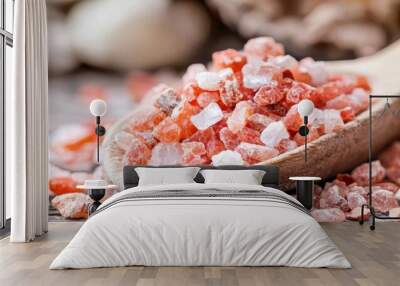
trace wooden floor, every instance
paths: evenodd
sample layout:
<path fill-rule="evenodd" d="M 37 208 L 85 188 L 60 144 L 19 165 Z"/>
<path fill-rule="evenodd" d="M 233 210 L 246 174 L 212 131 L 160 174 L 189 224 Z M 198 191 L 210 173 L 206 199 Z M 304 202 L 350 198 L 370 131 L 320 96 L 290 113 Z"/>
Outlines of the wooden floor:
<path fill-rule="evenodd" d="M 48 266 L 81 226 L 82 222 L 53 222 L 47 235 L 29 244 L 10 244 L 7 238 L 0 241 L 0 286 L 35 285 L 67 286 L 82 285 L 131 285 L 142 286 L 165 285 L 169 286 L 190 285 L 222 285 L 231 286 L 240 285 L 247 286 L 276 285 L 369 285 L 396 286 L 400 285 L 400 222 L 383 222 L 378 224 L 375 232 L 369 231 L 368 225 L 360 226 L 356 223 L 347 222 L 339 225 L 327 224 L 323 226 L 330 236 L 344 253 L 352 264 L 353 268 L 348 270 L 330 269 L 310 269 L 279 267 L 132 267 L 103 269 L 73 270 L 48 270 Z"/>

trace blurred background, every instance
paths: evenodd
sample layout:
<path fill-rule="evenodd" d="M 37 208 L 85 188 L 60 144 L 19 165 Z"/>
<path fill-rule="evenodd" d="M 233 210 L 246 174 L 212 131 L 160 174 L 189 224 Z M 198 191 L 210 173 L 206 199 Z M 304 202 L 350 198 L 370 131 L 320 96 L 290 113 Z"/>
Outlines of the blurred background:
<path fill-rule="evenodd" d="M 69 121 L 73 122 L 88 117 L 87 104 L 92 97 L 104 97 L 110 104 L 110 116 L 120 117 L 139 100 L 148 87 L 161 80 L 172 84 L 188 64 L 196 62 L 208 63 L 212 51 L 228 48 L 240 48 L 248 38 L 261 35 L 268 35 L 283 43 L 288 53 L 298 58 L 309 56 L 319 59 L 347 59 L 371 54 L 398 38 L 400 30 L 400 1 L 396 0 L 208 0 L 199 1 L 145 0 L 48 0 L 49 63 L 50 79 L 50 116 L 52 129 Z"/>
<path fill-rule="evenodd" d="M 187 65 L 197 62 L 208 64 L 213 51 L 229 48 L 240 49 L 249 38 L 263 35 L 272 37 L 285 45 L 286 52 L 299 59 L 308 56 L 324 60 L 349 59 L 373 54 L 397 39 L 400 34 L 400 0 L 196 0 L 48 0 L 49 81 L 50 169 L 50 197 L 71 192 L 76 184 L 87 178 L 101 176 L 101 167 L 95 165 L 93 159 L 95 144 L 92 136 L 94 120 L 89 113 L 89 102 L 97 97 L 107 101 L 108 111 L 105 121 L 108 126 L 131 111 L 149 89 L 157 83 L 163 82 L 175 86 Z M 51 214 L 58 215 L 58 211 L 54 208 Z"/>

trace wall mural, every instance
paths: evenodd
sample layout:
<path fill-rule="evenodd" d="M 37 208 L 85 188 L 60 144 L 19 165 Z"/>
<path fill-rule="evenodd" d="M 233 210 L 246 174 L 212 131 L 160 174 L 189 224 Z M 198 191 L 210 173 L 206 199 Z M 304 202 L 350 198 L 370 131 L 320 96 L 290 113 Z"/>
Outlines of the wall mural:
<path fill-rule="evenodd" d="M 182 2 L 152 1 L 154 6 L 137 13 L 140 1 L 120 1 L 125 3 L 125 12 L 121 13 L 121 4 L 103 8 L 102 1 L 49 5 L 50 77 L 50 172 L 49 176 L 50 214 L 52 219 L 83 219 L 87 217 L 88 195 L 76 187 L 86 179 L 103 178 L 120 188 L 108 191 L 107 197 L 122 189 L 121 177 L 123 165 L 137 165 L 262 164 L 295 150 L 303 151 L 304 138 L 297 133 L 303 121 L 296 109 L 301 99 L 313 100 L 315 108 L 309 119 L 309 143 L 329 134 L 340 134 L 367 110 L 371 88 L 369 80 L 363 74 L 347 74 L 331 72 L 325 63 L 307 56 L 314 55 L 318 58 L 346 58 L 349 47 L 342 50 L 333 42 L 330 49 L 317 49 L 319 40 L 299 46 L 282 35 L 272 35 L 287 45 L 287 51 L 298 50 L 289 55 L 282 44 L 267 36 L 249 39 L 223 26 L 228 19 L 211 13 L 209 7 L 197 1 Z M 368 185 L 368 163 L 347 165 L 346 172 L 324 177 L 323 183 L 315 189 L 313 215 L 318 221 L 335 222 L 360 219 L 361 205 L 367 203 Z M 373 198 L 375 210 L 400 217 L 400 141 L 391 140 L 390 144 L 377 157 L 372 170 L 374 187 Z M 101 165 L 96 164 L 96 148 L 95 123 L 89 112 L 89 102 L 97 97 L 108 102 L 108 112 L 103 122 L 107 130 L 101 153 Z M 172 13 L 181 26 L 191 22 L 192 35 L 188 36 L 176 27 L 163 28 L 165 21 L 143 22 L 144 17 L 156 12 L 161 19 L 169 19 Z M 109 16 L 101 25 L 107 25 L 109 34 L 99 27 L 92 26 L 90 19 L 107 8 L 110 14 L 120 15 L 126 21 L 115 21 Z M 381 41 L 376 40 L 369 51 L 354 45 L 352 56 L 373 53 L 391 40 Z M 316 1 L 306 14 L 316 13 L 322 4 Z M 207 1 L 222 13 L 219 1 Z M 359 2 L 367 18 L 370 8 Z M 158 27 L 144 37 L 140 31 L 149 31 L 150 27 Z M 86 22 L 85 29 L 78 30 L 73 27 L 81 27 L 82 21 Z M 117 37 L 115 41 L 103 41 L 113 35 Z M 357 25 L 358 17 L 350 20 Z M 99 29 L 92 38 L 87 36 Z M 202 50 L 196 56 L 194 50 Z M 367 211 L 363 219 L 370 217 Z M 153 45 L 160 40 L 166 42 Z"/>

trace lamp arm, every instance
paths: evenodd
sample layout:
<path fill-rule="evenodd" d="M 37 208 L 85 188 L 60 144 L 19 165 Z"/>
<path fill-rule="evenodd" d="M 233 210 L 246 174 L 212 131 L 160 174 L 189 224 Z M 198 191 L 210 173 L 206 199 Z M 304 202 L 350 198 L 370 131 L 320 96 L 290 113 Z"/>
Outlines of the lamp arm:
<path fill-rule="evenodd" d="M 96 126 L 97 124 L 96 128 L 97 144 L 96 155 L 97 155 L 96 159 L 97 157 L 97 162 L 99 165 L 99 153 L 100 137 L 99 131 L 100 127 L 100 116 L 96 116 Z"/>
<path fill-rule="evenodd" d="M 100 141 L 100 137 L 106 134 L 106 129 L 102 126 L 100 125 L 101 121 L 100 116 L 96 116 L 96 124 L 95 133 L 97 137 L 97 148 L 96 152 L 97 154 L 96 159 L 97 157 L 97 163 L 99 163 L 99 157 Z"/>
<path fill-rule="evenodd" d="M 307 164 L 307 133 L 305 136 L 305 161 Z"/>

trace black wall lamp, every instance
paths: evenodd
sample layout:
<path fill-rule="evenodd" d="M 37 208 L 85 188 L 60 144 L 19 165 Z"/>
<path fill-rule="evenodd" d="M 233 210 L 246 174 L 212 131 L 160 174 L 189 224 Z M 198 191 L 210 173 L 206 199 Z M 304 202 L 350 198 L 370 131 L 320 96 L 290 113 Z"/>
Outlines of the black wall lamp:
<path fill-rule="evenodd" d="M 312 113 L 314 110 L 314 104 L 311 100 L 305 99 L 298 104 L 298 112 L 303 119 L 303 124 L 299 129 L 299 131 L 298 131 L 301 136 L 305 137 L 305 162 L 307 162 L 307 136 L 309 133 L 308 122 L 308 118 Z"/>
<path fill-rule="evenodd" d="M 100 141 L 100 137 L 105 135 L 106 131 L 105 126 L 104 128 L 101 124 L 101 117 L 105 115 L 106 114 L 107 106 L 106 102 L 104 100 L 96 99 L 90 103 L 90 111 L 92 115 L 96 117 L 96 125 L 95 132 L 97 136 L 97 163 L 99 163 L 99 155 Z"/>

